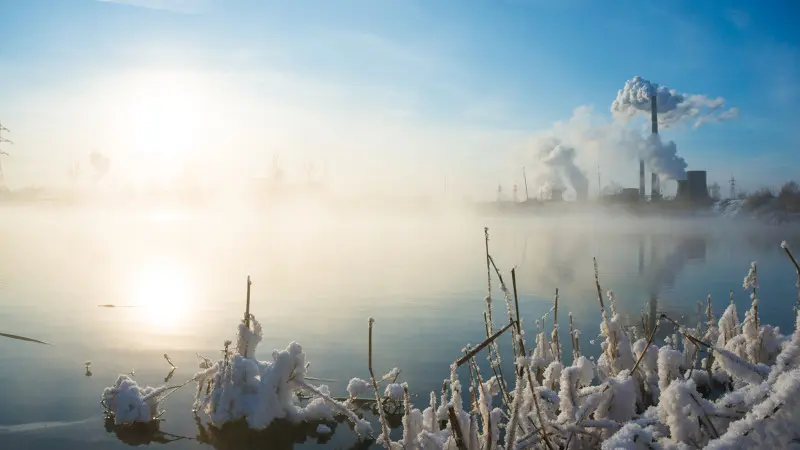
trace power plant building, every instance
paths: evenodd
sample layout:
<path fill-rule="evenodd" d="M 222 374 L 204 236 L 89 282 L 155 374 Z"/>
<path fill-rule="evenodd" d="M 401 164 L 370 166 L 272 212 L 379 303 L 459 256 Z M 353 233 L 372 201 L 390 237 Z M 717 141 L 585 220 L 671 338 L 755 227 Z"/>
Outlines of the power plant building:
<path fill-rule="evenodd" d="M 707 171 L 695 170 L 686 172 L 686 179 L 682 180 L 678 180 L 678 188 L 676 196 L 676 200 L 691 203 L 699 203 L 708 201 L 710 199 L 707 186 Z"/>

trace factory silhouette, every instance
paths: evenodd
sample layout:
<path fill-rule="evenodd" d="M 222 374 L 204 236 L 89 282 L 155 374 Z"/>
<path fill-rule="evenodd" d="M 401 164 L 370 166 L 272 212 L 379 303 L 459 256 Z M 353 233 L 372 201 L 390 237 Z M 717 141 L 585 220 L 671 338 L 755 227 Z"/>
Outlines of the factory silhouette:
<path fill-rule="evenodd" d="M 655 208 L 667 208 L 673 205 L 680 208 L 691 207 L 708 207 L 713 201 L 708 189 L 706 170 L 687 170 L 683 179 L 676 179 L 677 185 L 676 195 L 673 199 L 669 199 L 664 196 L 661 189 L 661 178 L 655 170 L 651 170 L 649 196 L 647 191 L 646 178 L 646 166 L 644 158 L 639 157 L 639 187 L 622 188 L 618 192 L 603 194 L 603 190 L 599 188 L 598 197 L 602 203 L 613 203 L 627 205 L 641 209 L 643 204 L 648 204 Z M 513 203 L 524 205 L 565 202 L 564 194 L 568 190 L 559 186 L 551 186 L 539 193 L 538 198 L 532 198 L 528 191 L 527 178 L 523 167 L 523 176 L 525 184 L 525 198 L 521 201 L 517 200 L 517 185 L 514 186 Z M 656 95 L 650 95 L 651 139 L 658 139 L 658 104 Z M 575 193 L 575 203 L 585 203 L 588 199 L 588 186 L 574 187 Z M 497 203 L 505 203 L 502 198 L 502 187 L 498 186 L 498 192 Z"/>

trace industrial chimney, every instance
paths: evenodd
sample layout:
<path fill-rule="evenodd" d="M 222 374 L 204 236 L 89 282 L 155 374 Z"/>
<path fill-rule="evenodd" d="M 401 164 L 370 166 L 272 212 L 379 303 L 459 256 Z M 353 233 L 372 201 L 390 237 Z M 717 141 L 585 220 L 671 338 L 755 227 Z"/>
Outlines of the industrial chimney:
<path fill-rule="evenodd" d="M 645 196 L 645 164 L 643 159 L 640 159 L 639 164 L 639 173 L 640 177 L 639 190 L 639 199 L 644 202 Z"/>
<path fill-rule="evenodd" d="M 657 97 L 654 95 L 650 97 L 651 103 L 651 132 L 654 136 L 658 134 L 657 111 Z M 659 178 L 657 174 L 653 172 L 651 175 L 651 202 L 660 199 L 660 193 Z"/>

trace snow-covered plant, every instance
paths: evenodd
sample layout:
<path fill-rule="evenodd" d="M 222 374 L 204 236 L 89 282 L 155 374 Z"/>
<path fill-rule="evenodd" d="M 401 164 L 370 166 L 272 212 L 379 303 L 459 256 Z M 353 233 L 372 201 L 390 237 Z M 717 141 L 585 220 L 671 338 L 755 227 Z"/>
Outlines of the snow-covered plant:
<path fill-rule="evenodd" d="M 514 286 L 513 296 L 495 267 L 505 299 L 509 323 L 495 332 L 491 311 L 491 275 L 485 317 L 485 340 L 452 363 L 439 395 L 431 391 L 424 411 L 412 405 L 408 384 L 397 383 L 397 368 L 379 379 L 372 371 L 370 319 L 370 379 L 352 378 L 347 385 L 347 401 L 334 401 L 328 386 L 311 384 L 302 347 L 295 342 L 266 361 L 255 360 L 256 349 L 262 338 L 261 326 L 254 318 L 239 327 L 235 346 L 227 341 L 220 361 L 202 360 L 199 373 L 191 380 L 197 383 L 195 409 L 216 426 L 240 420 L 253 429 L 263 429 L 278 419 L 299 422 L 327 421 L 346 416 L 361 437 L 370 436 L 388 450 L 538 450 L 744 448 L 789 448 L 797 442 L 796 424 L 800 418 L 800 397 L 794 395 L 800 388 L 800 315 L 796 316 L 795 328 L 790 338 L 759 320 L 757 266 L 752 264 L 742 286 L 752 290 L 752 302 L 741 322 L 732 298 L 718 321 L 713 314 L 710 296 L 695 328 L 686 328 L 663 313 L 643 339 L 634 340 L 632 331 L 625 328 L 612 291 L 608 291 L 609 312 L 605 306 L 595 266 L 595 281 L 600 303 L 601 354 L 595 365 L 581 354 L 570 314 L 571 362 L 566 360 L 558 339 L 557 305 L 554 310 L 553 333 L 544 330 L 546 315 L 537 321 L 535 345 L 528 354 Z M 103 404 L 118 424 L 153 421 L 160 415 L 159 404 L 173 388 L 140 387 L 129 377 L 124 375 L 103 392 Z M 373 394 L 382 432 L 372 436 L 370 424 L 355 414 L 354 404 Z M 512 336 L 513 374 L 507 381 L 502 372 L 498 337 L 506 331 Z M 383 405 L 402 405 L 402 438 L 392 441 Z M 484 380 L 477 360 L 479 351 L 487 351 L 492 376 Z M 675 333 L 660 347 L 653 342 L 658 330 Z M 469 391 L 463 391 L 458 369 L 470 370 Z M 487 271 L 493 265 L 487 246 Z"/>
<path fill-rule="evenodd" d="M 170 391 L 170 387 L 140 387 L 133 379 L 126 375 L 120 375 L 113 386 L 104 389 L 101 402 L 109 416 L 113 417 L 115 425 L 131 424 L 136 422 L 147 423 L 157 419 L 160 414 L 159 406 L 162 395 Z"/>

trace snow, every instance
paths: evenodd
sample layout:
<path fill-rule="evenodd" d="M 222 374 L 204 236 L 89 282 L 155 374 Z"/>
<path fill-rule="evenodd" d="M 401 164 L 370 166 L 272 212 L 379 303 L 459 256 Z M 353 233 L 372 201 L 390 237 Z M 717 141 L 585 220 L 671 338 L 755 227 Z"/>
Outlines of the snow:
<path fill-rule="evenodd" d="M 402 399 L 404 396 L 404 388 L 402 384 L 396 383 L 392 383 L 387 385 L 385 391 L 385 397 L 397 399 Z"/>
<path fill-rule="evenodd" d="M 370 389 L 371 386 L 369 382 L 359 378 L 352 378 L 349 382 L 347 386 L 347 391 L 351 399 L 359 396 L 365 392 Z"/>
<path fill-rule="evenodd" d="M 105 388 L 102 394 L 102 402 L 109 413 L 113 415 L 115 425 L 130 424 L 135 422 L 148 423 L 155 419 L 159 414 L 159 396 L 167 391 L 167 387 L 154 388 L 149 386 L 140 388 L 133 379 L 126 375 L 120 375 L 112 387 Z"/>
<path fill-rule="evenodd" d="M 514 364 L 511 376 L 482 377 L 477 358 L 459 369 L 453 363 L 440 391 L 428 393 L 425 409 L 414 407 L 408 384 L 396 382 L 401 370 L 394 368 L 377 380 L 353 378 L 346 384 L 347 402 L 335 401 L 328 386 L 311 384 L 305 352 L 295 341 L 262 362 L 254 357 L 263 337 L 260 323 L 250 315 L 250 326 L 239 324 L 235 343 L 226 340 L 222 356 L 217 362 L 201 357 L 200 370 L 190 381 L 196 383 L 194 409 L 199 417 L 218 427 L 239 420 L 255 431 L 266 428 L 278 420 L 312 424 L 320 435 L 334 432 L 327 424 L 346 418 L 360 438 L 378 438 L 376 442 L 391 450 L 456 450 L 454 423 L 461 433 L 465 450 L 557 449 L 573 450 L 604 449 L 685 449 L 792 448 L 797 437 L 796 426 L 800 418 L 800 315 L 790 337 L 759 319 L 759 304 L 758 291 L 757 266 L 752 263 L 742 286 L 753 291 L 753 301 L 741 320 L 732 300 L 717 321 L 709 298 L 701 321 L 679 326 L 662 319 L 663 332 L 676 333 L 661 347 L 642 339 L 634 341 L 617 309 L 617 298 L 608 290 L 609 311 L 602 310 L 599 336 L 601 352 L 596 365 L 575 347 L 570 362 L 563 359 L 564 349 L 557 344 L 557 325 L 546 326 L 543 318 L 536 322 L 535 345 L 528 356 L 518 352 L 525 346 L 524 333 L 510 329 Z M 178 387 L 140 387 L 129 375 L 120 375 L 114 385 L 103 390 L 102 403 L 118 425 L 153 422 L 162 415 L 161 402 Z M 367 393 L 402 403 L 402 436 L 384 430 L 376 437 L 369 422 L 357 414 L 352 400 Z M 475 404 L 464 403 L 467 395 L 458 374 L 470 368 L 469 388 L 474 390 Z M 500 367 L 498 339 L 486 348 L 492 368 Z M 501 286 L 510 320 L 516 320 L 505 286 Z"/>
<path fill-rule="evenodd" d="M 326 420 L 333 420 L 335 415 L 344 415 L 352 422 L 357 433 L 363 436 L 371 432 L 371 426 L 343 404 L 333 399 L 327 386 L 312 386 L 305 378 L 307 368 L 306 357 L 300 344 L 293 342 L 285 349 L 273 351 L 271 361 L 257 361 L 254 356 L 258 345 L 262 339 L 262 327 L 255 317 L 251 316 L 252 329 L 243 323 L 239 324 L 235 349 L 230 349 L 231 341 L 226 341 L 222 360 L 210 364 L 205 358 L 201 364 L 202 371 L 189 380 L 198 383 L 194 408 L 198 414 L 206 417 L 212 425 L 219 427 L 227 423 L 244 420 L 251 429 L 264 429 L 278 419 L 285 419 L 294 422 Z M 117 423 L 150 422 L 158 415 L 159 396 L 170 388 L 141 388 L 131 379 L 124 375 L 119 377 L 115 386 L 106 389 L 103 394 L 104 404 Z M 312 397 L 305 406 L 301 406 L 297 390 L 308 392 Z M 361 383 L 350 381 L 355 389 L 361 388 Z"/>

